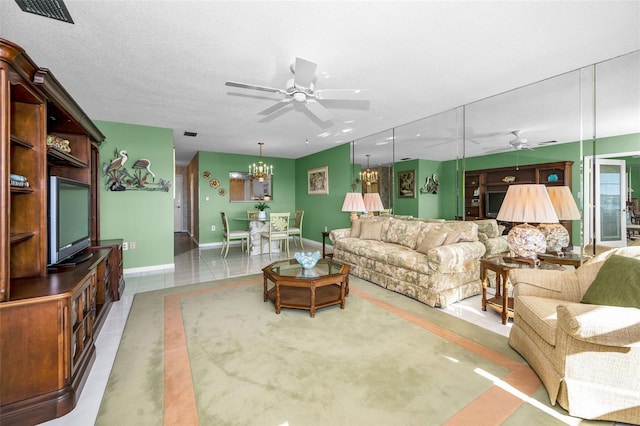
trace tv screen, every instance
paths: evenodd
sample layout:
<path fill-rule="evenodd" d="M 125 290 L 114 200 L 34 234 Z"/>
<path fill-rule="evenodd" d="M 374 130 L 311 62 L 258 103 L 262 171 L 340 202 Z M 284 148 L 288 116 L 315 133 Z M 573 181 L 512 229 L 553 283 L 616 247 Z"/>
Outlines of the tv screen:
<path fill-rule="evenodd" d="M 486 198 L 485 203 L 485 216 L 489 218 L 496 218 L 506 195 L 506 191 L 487 191 L 485 194 Z"/>
<path fill-rule="evenodd" d="M 90 243 L 90 186 L 84 183 L 56 176 L 50 176 L 49 207 L 49 264 L 53 265 L 62 262 L 88 247 Z"/>

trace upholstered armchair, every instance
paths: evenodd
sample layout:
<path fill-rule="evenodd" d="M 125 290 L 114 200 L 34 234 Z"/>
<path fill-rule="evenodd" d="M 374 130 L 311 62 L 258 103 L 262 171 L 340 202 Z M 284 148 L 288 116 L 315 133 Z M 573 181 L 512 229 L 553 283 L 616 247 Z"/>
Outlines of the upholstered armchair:
<path fill-rule="evenodd" d="M 573 416 L 589 419 L 610 420 L 640 424 L 640 308 L 593 304 L 594 287 L 615 292 L 624 285 L 630 285 L 637 290 L 640 286 L 640 269 L 633 272 L 630 279 L 616 276 L 613 283 L 606 286 L 596 286 L 595 281 L 601 281 L 605 274 L 616 275 L 618 271 L 610 271 L 611 266 L 618 257 L 608 259 L 614 255 L 635 258 L 640 264 L 640 246 L 611 250 L 596 256 L 580 267 L 572 271 L 510 270 L 510 279 L 514 287 L 514 324 L 509 337 L 509 344 L 524 357 L 540 378 L 548 392 L 552 405 L 557 402 Z M 631 296 L 631 304 L 638 303 L 637 296 Z M 623 262 L 636 262 L 629 259 L 622 259 Z"/>

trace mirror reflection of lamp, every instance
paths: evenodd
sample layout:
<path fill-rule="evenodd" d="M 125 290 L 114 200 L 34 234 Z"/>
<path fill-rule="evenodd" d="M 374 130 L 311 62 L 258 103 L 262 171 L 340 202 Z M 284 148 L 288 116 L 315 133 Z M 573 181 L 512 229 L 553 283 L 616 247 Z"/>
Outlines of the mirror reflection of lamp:
<path fill-rule="evenodd" d="M 577 220 L 581 218 L 580 212 L 574 199 L 569 186 L 557 186 L 553 187 L 546 187 L 552 204 L 558 218 L 561 221 Z M 562 255 L 562 249 L 566 247 L 570 244 L 570 236 L 568 231 L 562 224 L 556 223 L 550 224 L 540 224 L 539 227 L 546 239 L 547 243 L 547 250 L 556 253 L 560 256 Z"/>
<path fill-rule="evenodd" d="M 540 230 L 528 223 L 558 223 L 558 218 L 544 184 L 522 184 L 520 185 L 510 185 L 497 216 L 498 221 L 517 223 L 508 234 L 507 241 L 510 251 L 517 256 L 537 260 L 537 255 L 546 251 L 547 245 L 546 238 Z"/>
<path fill-rule="evenodd" d="M 341 211 L 346 212 L 351 212 L 350 219 L 352 221 L 358 218 L 357 212 L 365 212 L 366 210 L 363 198 L 361 193 L 357 192 L 350 192 L 346 194 L 344 202 Z"/>
<path fill-rule="evenodd" d="M 384 207 L 381 199 L 379 193 L 364 193 L 364 203 L 367 213 L 378 212 L 384 210 Z"/>

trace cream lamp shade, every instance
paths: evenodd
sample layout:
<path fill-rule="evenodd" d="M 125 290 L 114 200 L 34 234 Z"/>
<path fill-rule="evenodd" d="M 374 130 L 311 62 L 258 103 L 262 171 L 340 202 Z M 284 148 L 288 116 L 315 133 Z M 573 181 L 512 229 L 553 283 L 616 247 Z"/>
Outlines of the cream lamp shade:
<path fill-rule="evenodd" d="M 351 220 L 357 219 L 357 212 L 365 212 L 366 210 L 363 198 L 361 193 L 357 192 L 350 192 L 346 194 L 341 210 L 344 212 L 351 212 Z"/>
<path fill-rule="evenodd" d="M 520 185 L 510 185 L 497 216 L 498 221 L 521 223 L 512 228 L 507 237 L 509 249 L 517 256 L 536 259 L 538 253 L 544 253 L 547 247 L 546 239 L 542 232 L 537 228 L 528 224 L 528 222 L 537 223 L 558 223 L 558 217 L 553 207 L 545 185 L 539 184 L 524 184 Z"/>
<path fill-rule="evenodd" d="M 576 220 L 580 219 L 581 215 L 570 189 L 568 186 L 558 186 L 554 187 L 547 187 L 548 194 L 556 213 L 560 221 Z M 566 228 L 561 224 L 540 224 L 539 227 L 545 237 L 547 244 L 547 250 L 561 254 L 563 248 L 568 246 L 570 242 L 570 235 Z"/>
<path fill-rule="evenodd" d="M 374 212 L 384 210 L 384 207 L 380 197 L 379 193 L 364 193 L 364 204 L 367 212 Z"/>

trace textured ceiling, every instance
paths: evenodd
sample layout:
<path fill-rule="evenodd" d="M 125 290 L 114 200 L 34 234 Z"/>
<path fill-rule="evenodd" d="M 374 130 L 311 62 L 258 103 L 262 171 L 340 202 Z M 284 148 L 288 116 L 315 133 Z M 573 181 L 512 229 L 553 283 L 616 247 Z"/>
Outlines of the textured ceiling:
<path fill-rule="evenodd" d="M 550 77 L 640 49 L 640 1 L 474 1 L 416 2 L 284 1 L 65 1 L 75 25 L 22 12 L 13 0 L 0 0 L 0 36 L 21 45 L 38 65 L 49 68 L 92 119 L 172 128 L 178 164 L 186 164 L 198 150 L 258 154 L 257 141 L 264 141 L 264 156 L 297 158 Z M 321 123 L 302 106 L 294 103 L 267 117 L 257 114 L 281 99 L 283 95 L 226 87 L 227 79 L 281 89 L 292 76 L 288 66 L 299 56 L 318 63 L 316 89 L 367 89 L 367 102 L 324 101 L 334 119 Z M 508 123 L 476 122 L 466 136 L 509 131 L 527 126 L 511 116 Z M 439 149 L 449 157 L 456 153 L 439 143 Z M 196 139 L 183 136 L 184 130 L 198 132 Z M 509 134 L 491 144 L 507 144 Z M 535 127 L 551 127 L 539 121 Z"/>

